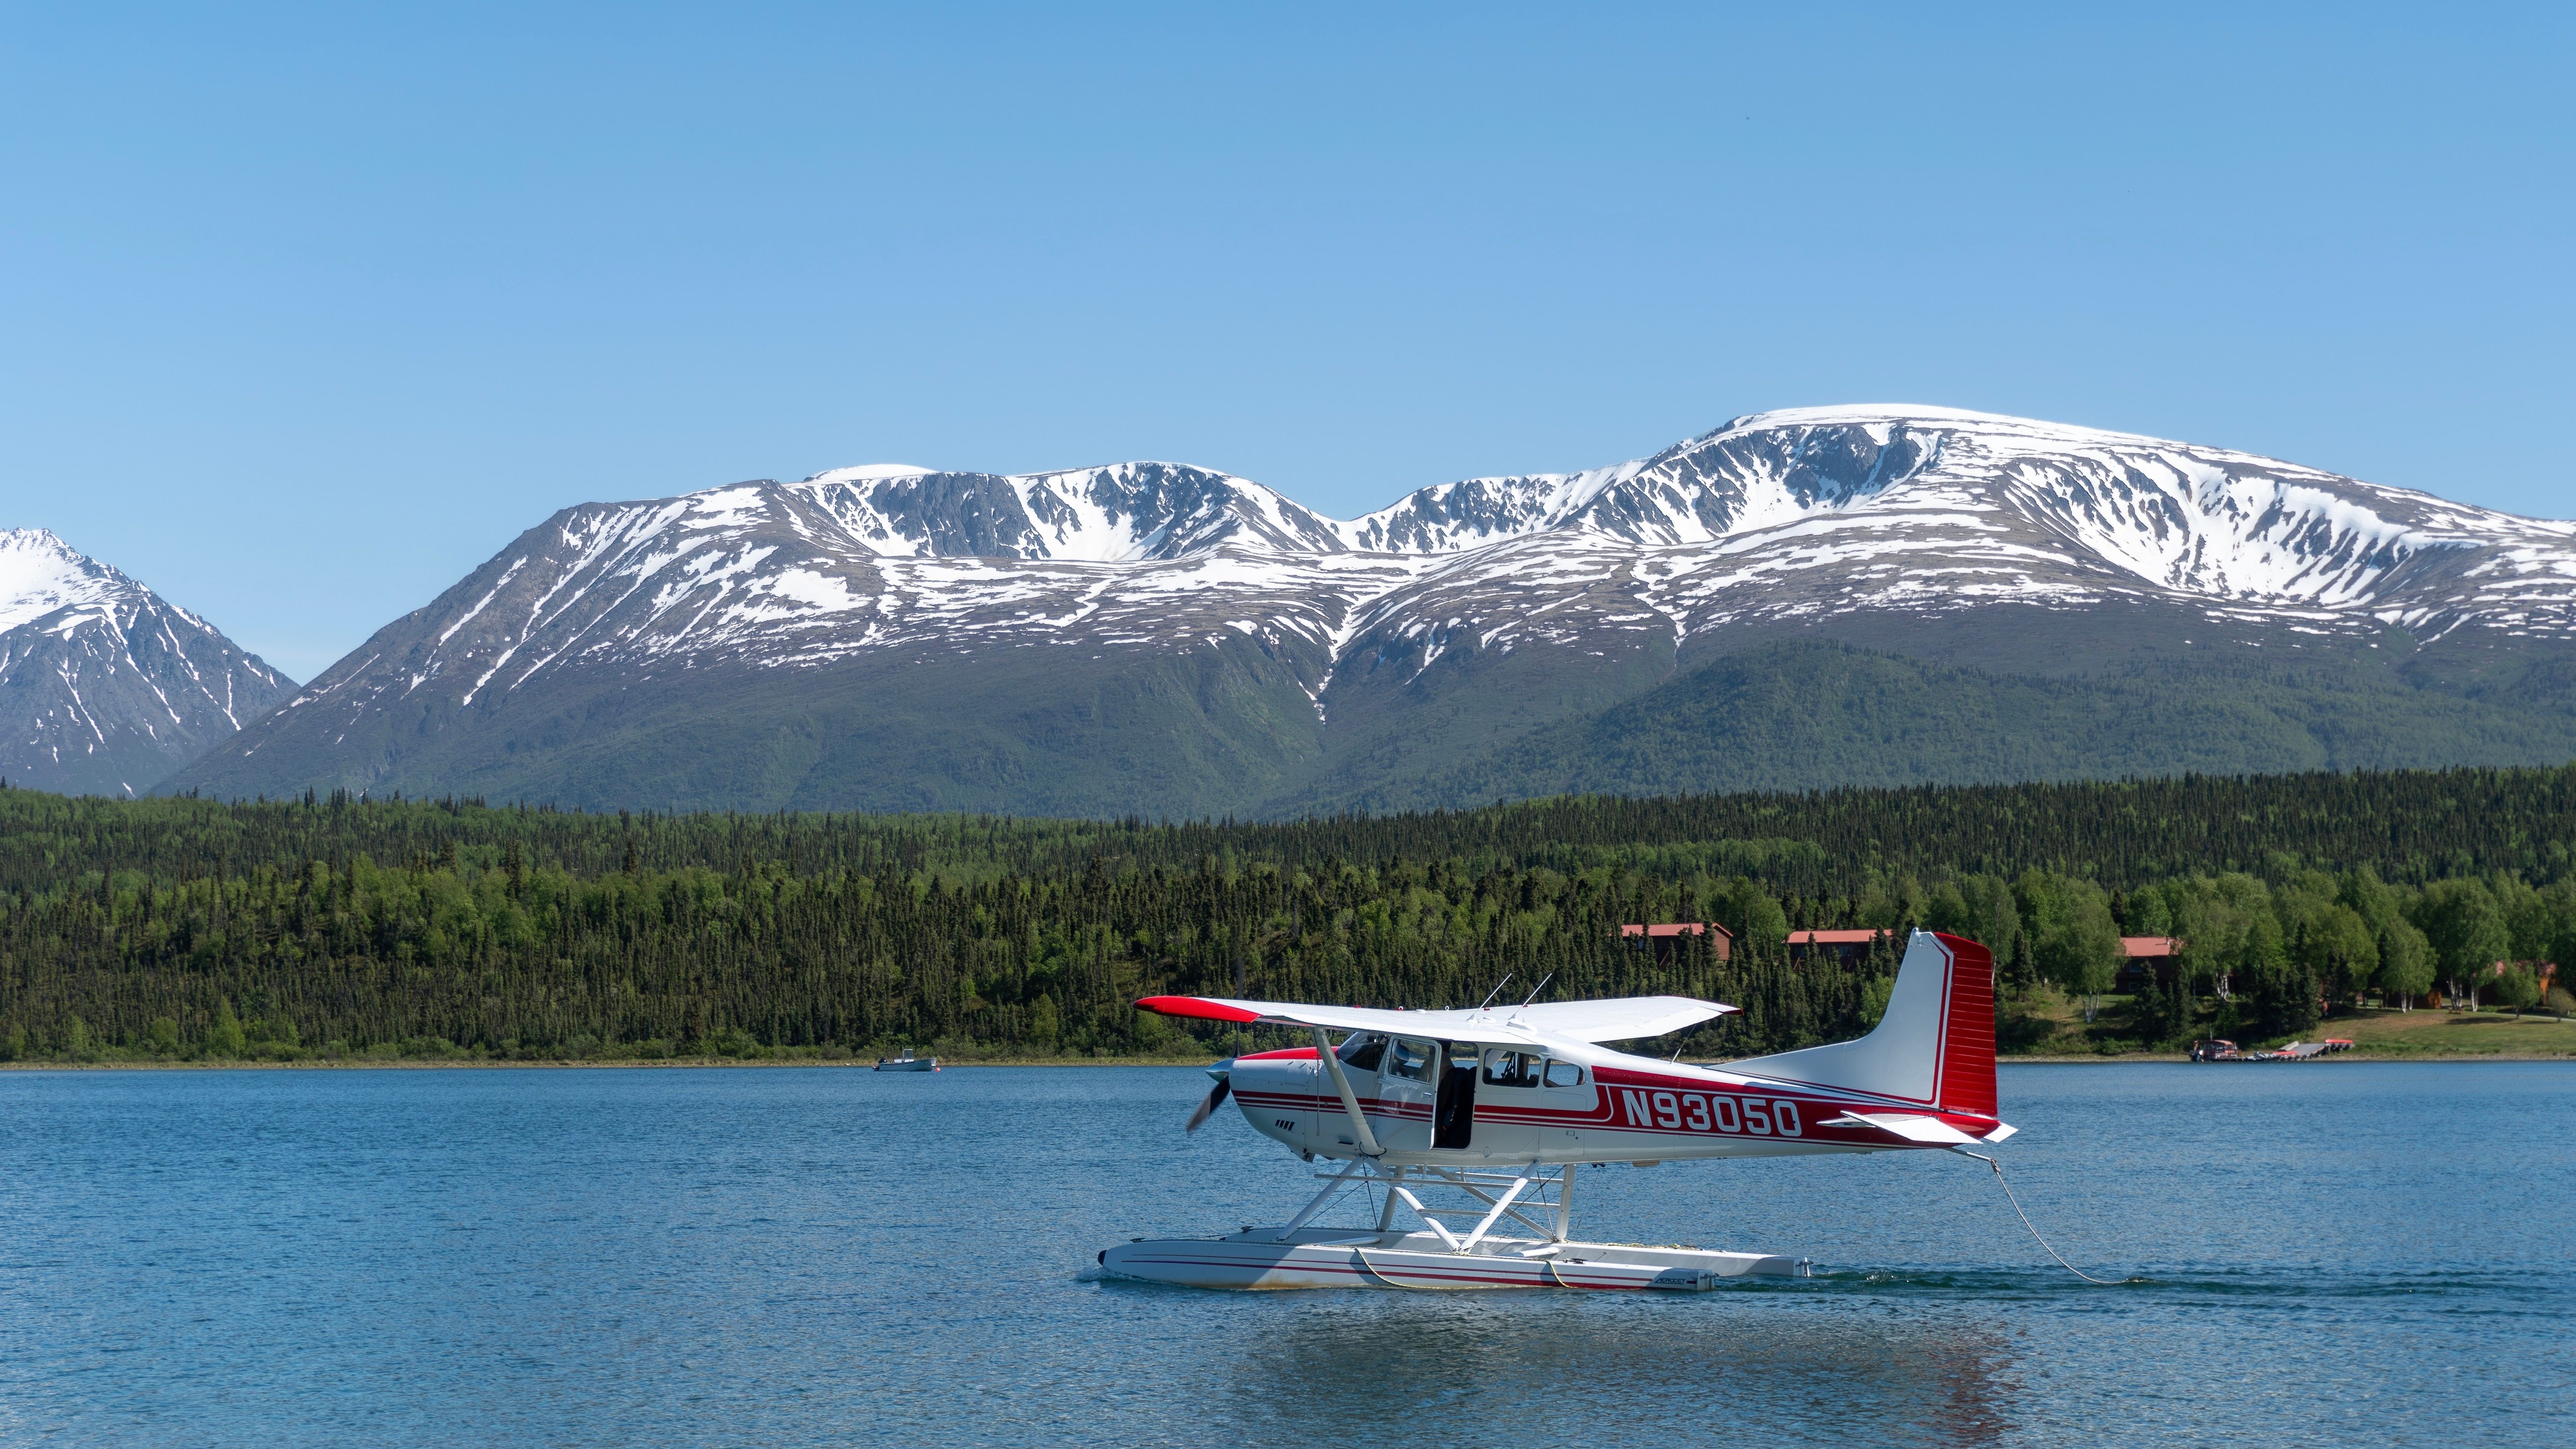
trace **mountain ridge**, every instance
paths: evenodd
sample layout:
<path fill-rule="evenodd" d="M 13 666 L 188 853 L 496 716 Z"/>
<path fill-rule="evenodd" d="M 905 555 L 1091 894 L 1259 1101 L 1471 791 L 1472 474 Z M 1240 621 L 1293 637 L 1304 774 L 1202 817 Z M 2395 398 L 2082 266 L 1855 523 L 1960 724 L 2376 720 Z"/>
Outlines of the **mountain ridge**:
<path fill-rule="evenodd" d="M 16 784 L 72 793 L 139 794 L 268 710 L 289 692 L 293 683 L 198 616 L 167 601 L 121 571 L 73 549 L 48 529 L 0 529 L 0 774 Z"/>
<path fill-rule="evenodd" d="M 1383 783 L 1339 774 L 1427 750 L 1488 752 L 1520 734 L 1601 712 L 1719 659 L 1791 633 L 1902 651 L 1934 662 L 1959 650 L 2013 673 L 2132 668 L 2189 657 L 2352 659 L 2419 690 L 2576 643 L 2576 524 L 2517 517 L 2225 449 L 1948 409 L 1890 405 L 1759 412 L 1622 465 L 1434 484 L 1354 520 L 1333 520 L 1249 479 L 1184 463 L 1134 462 L 1011 476 L 872 465 L 557 512 L 427 606 L 391 624 L 251 731 L 174 776 L 171 784 L 246 793 L 314 784 L 416 789 L 472 779 L 544 787 L 545 763 L 640 722 L 700 691 L 763 702 L 732 743 L 793 774 L 861 739 L 963 808 L 1118 804 L 1187 812 L 1272 808 Z M 658 802 L 677 765 L 636 738 L 637 770 L 584 774 L 584 800 Z M 841 809 L 920 793 L 899 773 L 865 771 L 802 791 Z M 943 700 L 975 712 L 945 727 L 922 712 Z M 1143 758 L 1147 742 L 1194 765 L 1176 774 Z M 2086 617 L 2139 621 L 2115 637 Z M 1035 780 L 1087 776 L 1070 794 Z"/>

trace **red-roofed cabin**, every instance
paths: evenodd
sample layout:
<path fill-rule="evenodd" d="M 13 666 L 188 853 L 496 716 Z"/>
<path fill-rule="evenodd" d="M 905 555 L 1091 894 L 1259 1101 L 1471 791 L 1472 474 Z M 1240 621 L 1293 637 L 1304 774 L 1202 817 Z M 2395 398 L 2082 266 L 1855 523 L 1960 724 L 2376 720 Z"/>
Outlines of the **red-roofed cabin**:
<path fill-rule="evenodd" d="M 1873 942 L 1893 935 L 1893 931 L 1874 929 L 1851 930 L 1808 930 L 1791 932 L 1787 938 L 1788 955 L 1792 961 L 1804 960 L 1810 952 L 1821 951 L 1844 963 L 1854 962 L 1864 958 Z"/>
<path fill-rule="evenodd" d="M 2509 970 L 2526 970 L 2533 974 L 2543 995 L 2556 983 L 2556 963 L 2537 961 L 2513 961 L 2499 960 L 2492 963 L 2488 973 L 2491 978 L 2500 978 Z M 2471 989 L 2460 996 L 2458 1004 L 2464 1004 L 2474 1008 L 2480 999 L 2480 993 L 2486 989 L 2486 983 L 2479 982 L 2473 972 L 2468 979 Z"/>
<path fill-rule="evenodd" d="M 2532 972 L 2544 990 L 2554 983 L 2557 967 L 2555 963 L 2539 961 L 2506 961 L 2500 960 L 2493 963 L 2490 974 L 2499 978 L 2512 969 L 2524 969 Z"/>
<path fill-rule="evenodd" d="M 2144 987 L 2151 978 L 2162 983 L 2171 983 L 2176 977 L 2175 957 L 2183 945 L 2178 938 L 2159 936 L 2122 937 L 2124 960 L 2117 973 L 2114 991 L 2133 994 Z"/>
<path fill-rule="evenodd" d="M 1651 946 L 1658 964 L 1668 964 L 1679 954 L 1685 936 L 1708 936 L 1714 956 L 1719 961 L 1731 960 L 1732 936 L 1723 926 L 1711 923 L 1685 922 L 1686 923 L 1622 924 L 1621 936 Z"/>

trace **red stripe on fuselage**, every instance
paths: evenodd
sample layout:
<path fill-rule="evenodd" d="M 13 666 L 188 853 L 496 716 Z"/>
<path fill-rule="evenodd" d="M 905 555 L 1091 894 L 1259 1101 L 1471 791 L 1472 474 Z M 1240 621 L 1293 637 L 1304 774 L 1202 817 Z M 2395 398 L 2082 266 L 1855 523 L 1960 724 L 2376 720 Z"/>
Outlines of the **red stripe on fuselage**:
<path fill-rule="evenodd" d="M 1915 1142 L 1878 1127 L 1824 1126 L 1826 1120 L 1846 1112 L 1886 1111 L 1897 1103 L 1711 1084 L 1622 1069 L 1603 1068 L 1596 1107 L 1587 1110 L 1491 1106 L 1480 1100 L 1475 1109 L 1476 1121 L 1495 1125 L 1584 1128 L 1628 1134 L 1699 1139 L 1797 1141 L 1908 1148 L 1942 1145 Z M 1339 1097 L 1287 1091 L 1239 1090 L 1233 1095 L 1250 1108 L 1346 1115 Z M 1362 1097 L 1358 1102 L 1365 1117 L 1402 1121 L 1429 1120 L 1432 1104 Z M 1791 1102 L 1800 1122 L 1795 1133 L 1753 1131 L 1743 1107 L 1747 1100 L 1764 1105 L 1764 1117 L 1777 1116 L 1776 1102 Z M 1930 1116 L 1976 1137 L 1994 1129 L 1997 1120 L 1959 1112 L 1927 1111 L 1908 1105 L 1907 1114 Z M 1643 1113 L 1623 1099 L 1626 1091 L 1643 1094 Z M 1672 1096 L 1669 1123 L 1656 1095 Z M 1732 1106 L 1722 1112 L 1713 1102 L 1726 1097 Z M 1696 1111 L 1688 1099 L 1701 1099 L 1710 1105 Z"/>

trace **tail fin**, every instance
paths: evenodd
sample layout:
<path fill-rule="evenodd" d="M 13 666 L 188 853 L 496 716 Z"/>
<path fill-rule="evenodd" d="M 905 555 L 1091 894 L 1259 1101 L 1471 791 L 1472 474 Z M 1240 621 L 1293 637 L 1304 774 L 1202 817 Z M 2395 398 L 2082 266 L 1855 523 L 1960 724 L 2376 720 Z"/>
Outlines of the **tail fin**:
<path fill-rule="evenodd" d="M 1997 1116 L 1992 957 L 1988 949 L 1973 941 L 1940 933 L 1916 932 L 1907 946 L 1884 1017 L 1869 1034 L 1854 1040 L 1724 1064 L 1726 1071 L 1870 1093 L 1932 1108 L 1987 1117 Z"/>

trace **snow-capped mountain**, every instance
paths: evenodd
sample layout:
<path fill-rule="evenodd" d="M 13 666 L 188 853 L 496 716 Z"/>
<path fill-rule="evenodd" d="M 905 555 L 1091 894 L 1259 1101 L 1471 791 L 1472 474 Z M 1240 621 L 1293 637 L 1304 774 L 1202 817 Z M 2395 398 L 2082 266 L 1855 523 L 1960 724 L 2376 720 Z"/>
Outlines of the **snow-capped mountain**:
<path fill-rule="evenodd" d="M 1876 609 L 1940 615 L 1999 601 L 2078 608 L 2123 598 L 2310 632 L 2369 632 L 2395 625 L 2428 642 L 2466 625 L 2576 638 L 2576 523 L 2530 520 L 2231 451 L 2018 419 L 1922 407 L 1792 409 L 1746 417 L 1645 460 L 1585 474 L 1482 480 L 1425 490 L 1348 528 L 1356 540 L 1448 550 L 1457 558 L 1411 588 L 1370 604 L 1372 614 L 1426 635 L 1436 613 L 1501 626 L 1496 641 L 1559 627 L 1531 622 L 1561 606 L 1561 595 L 1626 572 L 1623 592 L 1681 640 L 1749 622 Z"/>
<path fill-rule="evenodd" d="M 1138 740 L 1254 790 L 1304 788 L 1356 751 L 1388 769 L 1421 752 L 1473 748 L 1634 694 L 1712 657 L 1802 628 L 1918 653 L 1933 634 L 1978 661 L 2039 656 L 1979 646 L 1999 629 L 2098 633 L 2105 616 L 2200 649 L 2376 648 L 2395 631 L 2416 651 L 2466 631 L 2482 639 L 2576 641 L 2576 524 L 2524 519 L 2226 450 L 1989 415 L 1905 405 L 1760 413 L 1615 468 L 1444 483 L 1347 523 L 1320 516 L 1244 478 L 1151 462 L 1012 477 L 884 465 L 559 512 L 419 613 L 398 621 L 189 775 L 221 788 L 480 780 L 545 785 L 579 756 L 562 789 L 589 799 L 733 798 L 734 786 L 660 792 L 597 744 L 613 733 L 658 762 L 676 701 L 707 730 L 710 695 L 801 701 L 790 799 L 883 806 L 886 798 L 815 786 L 817 763 L 862 737 L 943 782 L 990 773 L 994 789 L 928 790 L 910 799 L 1024 809 L 1066 802 L 1013 794 L 1007 780 L 1036 753 L 1126 754 L 1133 779 L 1158 777 Z M 1230 808 L 1152 785 L 1135 798 L 1156 808 Z M 2099 641 L 2057 649 L 2103 665 Z M 939 727 L 942 700 L 970 711 Z"/>
<path fill-rule="evenodd" d="M 13 784 L 69 793 L 140 794 L 211 745 L 266 712 L 293 688 L 292 682 L 239 648 L 216 629 L 115 569 L 78 553 L 46 529 L 0 530 L 0 774 Z"/>

